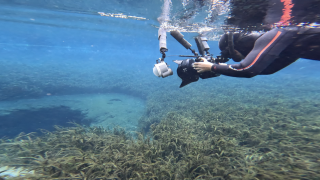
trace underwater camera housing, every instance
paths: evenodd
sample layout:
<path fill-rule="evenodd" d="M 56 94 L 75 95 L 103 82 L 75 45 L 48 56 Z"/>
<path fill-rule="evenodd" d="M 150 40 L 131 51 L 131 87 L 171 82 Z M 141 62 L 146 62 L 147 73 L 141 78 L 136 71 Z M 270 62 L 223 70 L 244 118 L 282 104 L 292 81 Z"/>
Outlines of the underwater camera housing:
<path fill-rule="evenodd" d="M 175 60 L 174 62 L 178 64 L 177 72 L 178 76 L 182 79 L 182 84 L 181 82 L 180 88 L 190 83 L 195 82 L 199 80 L 199 78 L 205 79 L 220 76 L 220 74 L 213 72 L 209 71 L 211 72 L 198 73 L 193 67 L 193 63 L 196 62 L 200 62 L 204 61 L 204 59 L 212 63 L 223 63 L 228 61 L 230 59 L 223 58 L 220 56 L 215 57 L 217 58 L 213 58 L 209 51 L 210 48 L 207 42 L 207 38 L 201 35 L 197 36 L 195 39 L 197 46 L 200 55 L 194 50 L 191 49 L 191 44 L 183 38 L 183 36 L 180 32 L 176 31 L 171 31 L 170 34 L 182 45 L 187 49 L 190 49 L 194 55 L 193 56 L 183 55 L 179 55 L 179 57 L 189 57 L 188 59 L 182 60 Z"/>
<path fill-rule="evenodd" d="M 207 42 L 209 40 L 205 37 L 201 36 L 201 35 L 195 38 L 196 43 L 198 48 L 198 50 L 201 56 L 197 55 L 199 54 L 195 52 L 196 51 L 191 49 L 191 44 L 183 38 L 183 35 L 178 31 L 171 31 L 170 34 L 182 45 L 187 49 L 190 49 L 191 51 L 194 55 L 192 56 L 181 55 L 178 57 L 189 57 L 188 59 L 182 60 L 175 60 L 174 62 L 178 64 L 177 73 L 180 78 L 181 78 L 182 82 L 180 85 L 180 89 L 181 88 L 193 82 L 195 82 L 199 80 L 199 78 L 205 79 L 219 76 L 220 74 L 215 73 L 210 71 L 211 72 L 198 73 L 193 67 L 193 63 L 198 62 L 204 61 L 205 58 L 208 62 L 215 63 L 216 59 L 212 58 L 212 57 L 209 52 L 208 52 L 210 48 Z"/>
<path fill-rule="evenodd" d="M 198 81 L 199 78 L 205 79 L 219 76 L 220 74 L 214 72 L 210 72 L 198 73 L 193 67 L 193 62 L 200 62 L 206 60 L 212 63 L 223 63 L 228 61 L 229 59 L 218 56 L 215 58 L 208 52 L 210 48 L 207 42 L 207 38 L 203 36 L 199 35 L 195 40 L 200 55 L 191 48 L 191 44 L 183 38 L 184 36 L 178 31 L 171 31 L 170 34 L 182 45 L 187 49 L 191 50 L 193 54 L 192 56 L 188 55 L 179 55 L 179 57 L 188 57 L 188 59 L 182 60 L 174 60 L 174 62 L 178 64 L 177 72 L 178 76 L 182 79 L 182 84 L 181 82 L 180 88 L 192 82 Z M 165 29 L 160 28 L 158 32 L 159 45 L 160 49 L 160 53 L 162 54 L 162 58 L 160 58 L 155 62 L 158 62 L 154 65 L 153 72 L 156 76 L 165 78 L 173 74 L 172 70 L 168 66 L 164 61 L 166 56 L 165 54 L 168 50 L 166 44 L 166 33 Z"/>

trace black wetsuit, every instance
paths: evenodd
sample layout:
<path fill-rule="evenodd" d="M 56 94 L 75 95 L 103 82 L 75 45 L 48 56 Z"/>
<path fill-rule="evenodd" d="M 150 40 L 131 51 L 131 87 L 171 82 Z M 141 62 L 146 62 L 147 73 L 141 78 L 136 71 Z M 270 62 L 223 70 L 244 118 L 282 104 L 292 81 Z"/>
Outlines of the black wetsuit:
<path fill-rule="evenodd" d="M 238 77 L 252 77 L 257 75 L 261 75 L 272 74 L 282 69 L 300 58 L 304 58 L 314 60 L 320 60 L 320 29 L 316 28 L 311 29 L 307 30 L 305 29 L 301 29 L 286 27 L 288 28 L 276 28 L 264 34 L 256 40 L 254 47 L 250 53 L 239 64 L 227 65 L 212 65 L 212 71 L 225 75 L 229 76 Z"/>
<path fill-rule="evenodd" d="M 315 60 L 320 60 L 320 28 L 313 28 L 309 29 L 290 25 L 289 27 L 283 28 L 275 28 L 267 32 L 256 40 L 254 47 L 241 63 L 232 65 L 212 65 L 212 71 L 228 76 L 239 77 L 245 77 L 249 78 L 258 75 L 272 74 L 286 67 L 300 58 Z M 291 2 L 297 2 L 290 9 L 291 14 L 297 16 L 291 16 L 294 18 L 286 18 L 283 9 L 280 8 L 283 16 L 279 17 L 281 15 L 270 17 L 272 16 L 267 17 L 269 22 L 277 22 L 284 19 L 298 24 L 306 20 L 302 12 L 317 0 L 294 0 Z M 279 10 L 276 5 L 274 9 L 270 9 L 270 12 L 275 13 Z M 283 2 L 279 0 L 270 0 L 273 2 Z M 283 20 L 281 23 L 284 24 Z"/>

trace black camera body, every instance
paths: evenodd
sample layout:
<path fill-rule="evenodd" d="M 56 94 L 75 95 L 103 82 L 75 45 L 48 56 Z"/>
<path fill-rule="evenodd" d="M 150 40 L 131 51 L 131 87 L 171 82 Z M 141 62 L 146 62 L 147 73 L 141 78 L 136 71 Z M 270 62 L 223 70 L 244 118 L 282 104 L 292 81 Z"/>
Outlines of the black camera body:
<path fill-rule="evenodd" d="M 195 82 L 199 80 L 199 78 L 205 79 L 220 76 L 218 75 L 221 75 L 211 71 L 210 72 L 198 73 L 193 67 L 193 63 L 203 61 L 199 58 L 194 59 L 177 60 L 173 61 L 178 64 L 177 72 L 178 76 L 182 79 L 182 84 L 181 82 L 180 88 L 181 88 L 190 83 Z"/>

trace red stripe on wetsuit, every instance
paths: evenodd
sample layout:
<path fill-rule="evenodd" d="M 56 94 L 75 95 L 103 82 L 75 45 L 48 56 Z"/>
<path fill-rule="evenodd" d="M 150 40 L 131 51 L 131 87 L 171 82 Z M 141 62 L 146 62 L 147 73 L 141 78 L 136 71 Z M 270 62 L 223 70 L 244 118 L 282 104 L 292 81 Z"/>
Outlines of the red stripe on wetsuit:
<path fill-rule="evenodd" d="M 274 38 L 262 49 L 251 64 L 244 68 L 240 69 L 236 69 L 232 68 L 234 70 L 240 71 L 245 70 L 251 67 L 257 62 L 260 57 L 265 51 L 265 50 L 271 46 L 281 34 L 281 33 L 282 32 L 278 31 Z M 230 67 L 231 69 L 231 66 Z"/>
<path fill-rule="evenodd" d="M 283 11 L 283 15 L 282 15 L 280 20 L 277 24 L 281 26 L 286 26 L 290 25 L 290 21 L 292 17 L 291 15 L 292 11 L 292 7 L 295 5 L 292 3 L 292 0 L 280 0 L 284 5 L 284 7 L 282 11 Z"/>

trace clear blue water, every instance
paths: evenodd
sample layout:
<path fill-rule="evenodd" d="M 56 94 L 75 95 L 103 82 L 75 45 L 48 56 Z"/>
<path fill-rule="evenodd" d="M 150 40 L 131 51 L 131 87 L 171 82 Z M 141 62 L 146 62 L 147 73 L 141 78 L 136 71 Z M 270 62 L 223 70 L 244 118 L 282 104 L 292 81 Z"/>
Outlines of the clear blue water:
<path fill-rule="evenodd" d="M 73 126 L 72 122 L 87 126 L 101 126 L 105 128 L 123 127 L 128 132 L 150 132 L 150 125 L 165 121 L 175 127 L 181 124 L 170 121 L 171 117 L 188 123 L 186 129 L 180 129 L 188 137 L 206 137 L 203 141 L 220 144 L 229 143 L 237 152 L 230 153 L 229 149 L 220 151 L 206 149 L 207 157 L 214 159 L 211 163 L 219 162 L 224 166 L 237 170 L 248 177 L 264 179 L 262 174 L 267 174 L 266 179 L 271 179 L 277 175 L 291 179 L 306 179 L 312 177 L 319 178 L 320 96 L 320 62 L 302 59 L 275 74 L 266 76 L 258 76 L 249 79 L 221 76 L 192 83 L 183 88 L 179 88 L 181 81 L 176 72 L 177 65 L 171 60 L 184 59 L 176 55 L 191 55 L 190 51 L 183 47 L 167 33 L 168 50 L 166 61 L 174 71 L 174 75 L 166 78 L 159 78 L 153 75 L 152 69 L 156 61 L 161 55 L 158 48 L 158 31 L 159 23 L 156 19 L 161 15 L 163 0 L 10 0 L 0 0 L 0 176 L 19 176 L 24 173 L 17 163 L 11 167 L 6 166 L 16 162 L 17 154 L 23 156 L 24 150 L 10 151 L 15 147 L 24 147 L 33 140 L 20 138 L 9 140 L 22 132 L 27 133 L 36 132 L 41 136 L 40 129 L 55 130 L 54 126 Z M 180 23 L 180 18 L 189 13 L 182 3 L 189 0 L 172 0 L 171 16 L 173 24 L 180 27 L 203 22 L 208 10 L 203 8 L 196 13 L 196 17 L 189 19 L 188 24 Z M 165 162 L 172 171 L 182 177 L 180 169 L 174 168 L 172 159 L 183 167 L 192 167 L 183 163 L 192 156 L 179 157 L 172 158 L 168 156 L 159 158 L 161 163 Z M 222 177 L 224 170 L 218 169 L 220 164 L 214 164 L 214 168 L 209 169 L 202 165 L 186 171 L 197 174 L 189 177 L 197 179 L 199 167 L 208 169 L 208 173 Z M 129 16 L 143 17 L 145 20 L 127 19 L 102 16 L 97 12 L 112 13 L 122 13 Z M 46 156 L 48 151 L 51 159 L 56 159 L 49 150 L 30 152 L 26 159 L 35 156 L 37 160 Z M 219 55 L 218 41 L 209 41 L 210 52 L 215 55 Z M 199 34 L 192 32 L 184 32 L 185 38 L 197 49 L 193 38 Z M 221 16 L 211 27 L 220 26 L 226 16 Z M 170 134 L 176 143 L 182 141 L 174 134 Z M 179 129 L 170 130 L 163 128 L 163 132 L 178 132 Z M 196 124 L 198 132 L 194 132 L 190 124 Z M 194 144 L 203 143 L 198 138 Z M 203 159 L 200 153 L 195 159 Z M 137 156 L 142 156 L 143 152 L 138 152 Z M 156 150 L 153 146 L 149 152 Z M 23 146 L 15 146 L 20 142 Z M 210 123 L 210 127 L 203 122 Z"/>
<path fill-rule="evenodd" d="M 226 77 L 222 76 L 214 79 L 201 80 L 179 90 L 180 79 L 175 75 L 164 79 L 155 77 L 152 72 L 153 65 L 160 55 L 158 48 L 157 32 L 159 24 L 157 19 L 160 15 L 163 2 L 159 1 L 127 1 L 104 1 L 100 0 L 90 1 L 62 1 L 54 0 L 42 2 L 34 0 L 22 1 L 12 1 L 1 0 L 0 13 L 0 60 L 1 64 L 0 68 L 1 100 L 6 103 L 17 100 L 34 98 L 39 99 L 50 96 L 116 93 L 125 93 L 142 99 L 146 104 L 146 109 L 159 108 L 151 105 L 154 103 L 161 107 L 165 105 L 164 112 L 171 110 L 177 110 L 177 99 L 182 98 L 187 105 L 191 97 L 206 99 L 205 94 L 218 90 L 221 96 L 251 102 L 243 106 L 260 104 L 256 97 L 264 96 L 285 97 L 293 101 L 311 99 L 318 102 L 319 81 L 318 61 L 300 60 L 287 68 L 273 75 L 256 77 L 251 79 L 243 79 Z M 168 34 L 168 56 L 166 60 L 174 71 L 178 66 L 171 61 L 179 58 L 178 54 L 190 55 L 191 53 L 185 49 Z M 146 18 L 146 20 L 125 19 L 101 16 L 97 12 L 118 13 Z M 183 8 L 180 1 L 173 1 L 172 11 L 177 19 Z M 212 53 L 218 56 L 219 52 L 217 41 L 209 41 Z M 193 38 L 198 33 L 184 33 L 186 39 L 196 47 Z M 253 101 L 248 100 L 248 94 L 252 92 L 256 92 L 252 96 Z M 166 100 L 158 99 L 161 94 L 166 94 Z M 2 105 L 2 110 L 6 112 L 6 106 Z M 197 93 L 200 88 L 204 94 Z M 141 116 L 148 117 L 148 113 Z M 198 21 L 195 17 L 192 21 Z M 233 92 L 237 92 L 237 97 Z"/>

